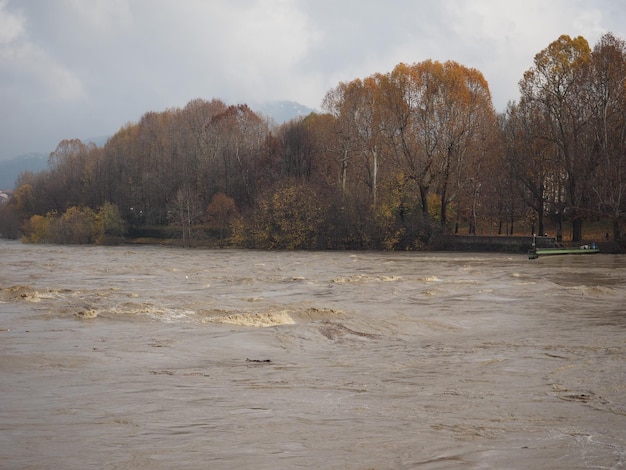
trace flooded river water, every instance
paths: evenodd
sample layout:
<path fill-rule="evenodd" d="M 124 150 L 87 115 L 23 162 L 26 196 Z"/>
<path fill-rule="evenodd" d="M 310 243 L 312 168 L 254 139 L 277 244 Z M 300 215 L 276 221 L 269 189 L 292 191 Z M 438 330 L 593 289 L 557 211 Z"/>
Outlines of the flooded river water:
<path fill-rule="evenodd" d="M 561 256 L 530 260 L 524 255 L 444 253 L 291 252 L 174 249 L 154 246 L 78 247 L 24 244 L 0 241 L 0 467 L 14 469 L 297 469 L 429 469 L 452 468 L 489 469 L 618 469 L 626 467 L 626 259 L 618 255 Z"/>

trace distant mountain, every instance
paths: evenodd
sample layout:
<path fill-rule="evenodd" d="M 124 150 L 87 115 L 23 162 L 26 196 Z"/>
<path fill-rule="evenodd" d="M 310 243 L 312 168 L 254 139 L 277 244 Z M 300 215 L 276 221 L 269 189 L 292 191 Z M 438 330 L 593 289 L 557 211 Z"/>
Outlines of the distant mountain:
<path fill-rule="evenodd" d="M 33 152 L 17 156 L 7 160 L 0 160 L 0 190 L 8 190 L 15 189 L 14 186 L 19 175 L 25 171 L 30 171 L 34 173 L 48 169 L 48 162 L 49 154 Z M 81 139 L 84 144 L 92 143 L 99 147 L 103 147 L 109 138 L 109 136 L 99 136 L 85 139 Z"/>
<path fill-rule="evenodd" d="M 0 161 L 0 190 L 9 190 L 14 189 L 16 181 L 20 174 L 26 171 L 38 172 L 47 168 L 48 160 L 48 155 L 40 153 L 30 153 L 18 156 L 8 160 L 4 160 Z"/>
<path fill-rule="evenodd" d="M 308 107 L 296 102 L 290 101 L 271 101 L 252 105 L 250 106 L 254 112 L 260 113 L 270 117 L 278 124 L 284 123 L 296 118 L 307 116 L 313 112 L 317 112 L 317 110 Z"/>

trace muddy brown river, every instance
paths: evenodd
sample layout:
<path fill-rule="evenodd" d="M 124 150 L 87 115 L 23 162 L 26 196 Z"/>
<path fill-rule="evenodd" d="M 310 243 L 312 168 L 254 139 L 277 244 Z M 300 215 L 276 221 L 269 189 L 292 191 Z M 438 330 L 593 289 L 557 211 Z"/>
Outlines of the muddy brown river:
<path fill-rule="evenodd" d="M 442 253 L 305 252 L 179 249 L 154 246 L 99 247 L 32 245 L 3 241 L 0 245 L 0 467 L 10 469 L 448 469 L 620 469 L 626 467 L 626 258 L 619 255 L 556 256 L 529 260 L 525 255 Z"/>

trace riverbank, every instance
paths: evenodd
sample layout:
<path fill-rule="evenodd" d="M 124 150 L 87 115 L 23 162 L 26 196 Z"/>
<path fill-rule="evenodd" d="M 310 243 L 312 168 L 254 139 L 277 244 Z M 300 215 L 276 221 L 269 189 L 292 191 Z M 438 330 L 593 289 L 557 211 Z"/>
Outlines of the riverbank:
<path fill-rule="evenodd" d="M 543 236 L 491 236 L 469 235 L 442 235 L 430 248 L 437 251 L 454 251 L 501 252 L 526 253 L 532 248 L 534 242 L 536 248 L 545 248 L 576 247 L 583 245 L 595 243 L 602 253 L 621 254 L 622 250 L 617 243 L 609 241 L 586 240 L 582 243 L 564 242 L 558 243 L 555 237 Z"/>
<path fill-rule="evenodd" d="M 426 246 L 424 251 L 487 252 L 526 253 L 533 247 L 533 236 L 491 236 L 469 235 L 443 235 L 431 244 Z M 158 245 L 176 247 L 188 247 L 181 239 L 171 238 L 160 238 L 140 237 L 126 239 L 123 243 L 133 245 Z M 534 238 L 537 248 L 576 247 L 580 245 L 572 242 L 557 243 L 555 237 L 541 236 Z M 599 241 L 589 240 L 582 244 L 596 243 L 601 253 L 620 254 L 624 252 L 617 243 L 609 241 Z M 231 246 L 227 244 L 220 244 L 218 240 L 209 239 L 193 240 L 191 246 L 195 248 L 224 248 Z"/>
<path fill-rule="evenodd" d="M 533 238 L 535 238 L 536 247 L 545 248 L 557 247 L 556 238 L 550 237 L 514 236 L 492 236 L 470 235 L 442 235 L 432 244 L 432 249 L 439 251 L 459 251 L 498 252 L 512 252 L 521 253 L 526 252 L 533 247 Z"/>

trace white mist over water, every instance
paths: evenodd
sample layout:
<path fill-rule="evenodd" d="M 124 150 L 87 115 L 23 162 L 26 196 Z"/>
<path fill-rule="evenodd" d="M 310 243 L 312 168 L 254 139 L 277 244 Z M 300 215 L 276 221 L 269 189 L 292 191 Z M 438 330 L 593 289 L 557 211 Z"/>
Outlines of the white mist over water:
<path fill-rule="evenodd" d="M 335 469 L 444 468 L 624 468 L 626 460 L 626 289 L 626 270 L 623 256 L 603 255 L 527 259 L 525 255 L 437 253 L 277 252 L 230 250 L 189 250 L 154 247 L 63 247 L 0 242 L 0 454 L 5 468 L 143 468 L 254 469 L 329 468 Z"/>

